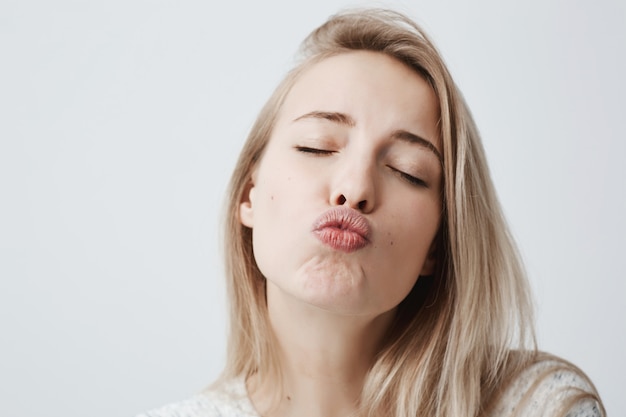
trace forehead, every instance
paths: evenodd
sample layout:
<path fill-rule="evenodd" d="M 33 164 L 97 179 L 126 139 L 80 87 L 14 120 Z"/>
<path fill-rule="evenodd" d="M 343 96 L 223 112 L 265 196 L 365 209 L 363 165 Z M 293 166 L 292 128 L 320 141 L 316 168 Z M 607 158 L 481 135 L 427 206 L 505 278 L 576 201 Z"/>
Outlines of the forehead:
<path fill-rule="evenodd" d="M 429 135 L 439 136 L 433 131 L 439 116 L 439 107 L 437 98 L 430 84 L 417 72 L 399 60 L 378 52 L 362 51 L 355 51 L 332 56 L 310 65 L 298 76 L 286 97 L 279 114 L 279 118 L 292 120 L 311 111 L 336 111 L 351 115 L 357 122 L 376 121 L 379 127 L 407 128 L 411 125 L 429 126 Z"/>
<path fill-rule="evenodd" d="M 429 140 L 438 147 L 440 141 L 438 128 L 439 112 L 439 103 L 433 89 L 423 76 L 402 62 L 383 53 L 366 51 L 354 51 L 332 56 L 310 65 L 298 76 L 287 95 L 279 112 L 278 125 L 284 125 L 312 112 L 336 112 L 350 116 L 356 126 L 374 134 L 384 135 L 399 129 L 410 131 Z"/>

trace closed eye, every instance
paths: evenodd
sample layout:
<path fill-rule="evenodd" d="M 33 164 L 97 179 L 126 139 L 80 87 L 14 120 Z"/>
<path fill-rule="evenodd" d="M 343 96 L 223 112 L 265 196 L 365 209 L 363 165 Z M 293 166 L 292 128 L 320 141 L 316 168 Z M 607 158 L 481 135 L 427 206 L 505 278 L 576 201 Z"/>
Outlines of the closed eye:
<path fill-rule="evenodd" d="M 423 180 L 419 178 L 402 171 L 395 168 L 391 166 L 388 166 L 394 173 L 402 179 L 406 181 L 410 184 L 415 186 L 428 187 L 427 183 Z"/>
<path fill-rule="evenodd" d="M 316 155 L 329 155 L 334 153 L 334 151 L 330 150 L 315 148 L 303 146 L 295 146 L 295 149 L 300 152 L 305 153 Z"/>

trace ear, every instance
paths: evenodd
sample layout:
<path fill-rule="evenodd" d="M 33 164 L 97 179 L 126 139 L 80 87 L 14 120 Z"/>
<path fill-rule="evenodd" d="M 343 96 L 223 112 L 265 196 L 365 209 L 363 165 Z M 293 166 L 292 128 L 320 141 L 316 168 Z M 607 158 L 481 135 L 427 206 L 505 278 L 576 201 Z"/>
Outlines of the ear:
<path fill-rule="evenodd" d="M 241 199 L 239 207 L 239 219 L 242 224 L 246 227 L 253 228 L 253 203 L 254 185 L 251 179 L 244 189 Z"/>
<path fill-rule="evenodd" d="M 419 276 L 429 276 L 434 275 L 437 264 L 437 237 L 434 238 L 429 249 L 428 254 L 421 271 Z"/>

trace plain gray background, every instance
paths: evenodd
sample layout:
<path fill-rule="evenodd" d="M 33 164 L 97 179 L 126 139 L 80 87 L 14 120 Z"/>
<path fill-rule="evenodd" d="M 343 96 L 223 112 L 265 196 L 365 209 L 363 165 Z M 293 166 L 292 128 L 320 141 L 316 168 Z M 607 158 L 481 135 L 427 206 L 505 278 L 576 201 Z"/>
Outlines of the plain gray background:
<path fill-rule="evenodd" d="M 225 350 L 225 308 L 219 247 L 219 223 L 224 189 L 240 147 L 260 107 L 292 62 L 297 46 L 307 33 L 341 7 L 368 4 L 330 0 L 302 3 L 278 0 L 259 2 L 157 1 L 0 1 L 0 416 L 126 416 L 191 395 L 211 381 L 221 369 Z M 460 1 L 385 2 L 421 22 L 437 44 L 470 105 L 481 130 L 498 191 L 527 266 L 537 301 L 539 346 L 581 366 L 594 379 L 611 416 L 626 416 L 626 318 L 624 272 L 626 265 L 625 107 L 626 87 L 626 3 L 620 0 L 580 1 L 539 0 L 512 2 Z"/>

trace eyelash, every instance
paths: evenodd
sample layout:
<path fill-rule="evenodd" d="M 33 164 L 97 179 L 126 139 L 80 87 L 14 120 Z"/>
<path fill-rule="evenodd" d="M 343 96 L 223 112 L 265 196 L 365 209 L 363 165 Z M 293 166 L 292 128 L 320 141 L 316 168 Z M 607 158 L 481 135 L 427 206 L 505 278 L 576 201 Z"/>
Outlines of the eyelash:
<path fill-rule="evenodd" d="M 330 150 L 321 149 L 308 147 L 304 146 L 296 146 L 295 149 L 300 152 L 315 155 L 329 155 L 334 153 L 334 151 Z"/>
<path fill-rule="evenodd" d="M 428 187 L 427 183 L 423 180 L 406 173 L 391 166 L 388 166 L 393 172 L 405 181 L 414 186 Z M 322 149 L 303 146 L 295 146 L 295 149 L 300 152 L 317 156 L 330 155 L 335 151 Z"/>
<path fill-rule="evenodd" d="M 427 183 L 423 180 L 406 173 L 390 166 L 389 167 L 390 169 L 400 177 L 404 180 L 411 184 L 411 185 L 424 187 L 428 187 Z"/>

